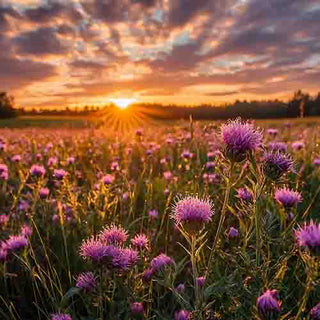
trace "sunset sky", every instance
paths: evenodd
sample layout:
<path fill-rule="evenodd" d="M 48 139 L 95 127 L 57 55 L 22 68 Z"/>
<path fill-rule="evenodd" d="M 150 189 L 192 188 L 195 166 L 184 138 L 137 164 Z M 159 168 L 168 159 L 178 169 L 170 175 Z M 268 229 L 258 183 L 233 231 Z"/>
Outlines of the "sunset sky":
<path fill-rule="evenodd" d="M 38 0 L 0 0 L 0 91 L 6 91 L 15 96 L 18 106 L 53 107 L 58 106 L 108 103 L 110 99 L 125 98 L 145 102 L 192 104 L 207 102 L 221 103 L 242 99 L 288 98 L 296 90 L 301 88 L 313 94 L 320 91 L 320 0 L 79 0 L 52 1 Z"/>

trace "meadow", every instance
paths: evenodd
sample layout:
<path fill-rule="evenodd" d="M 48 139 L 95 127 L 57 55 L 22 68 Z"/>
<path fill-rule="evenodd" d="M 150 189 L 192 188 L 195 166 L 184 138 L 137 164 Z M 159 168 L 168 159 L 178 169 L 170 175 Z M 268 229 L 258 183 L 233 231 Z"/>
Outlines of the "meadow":
<path fill-rule="evenodd" d="M 252 121 L 235 120 L 226 122 L 147 122 L 141 127 L 122 132 L 106 127 L 97 128 L 85 119 L 22 119 L 0 121 L 0 299 L 0 319 L 20 320 L 47 319 L 54 320 L 151 319 L 168 320 L 259 319 L 263 320 L 282 319 L 320 319 L 320 285 L 319 270 L 320 248 L 320 122 L 319 118 Z"/>

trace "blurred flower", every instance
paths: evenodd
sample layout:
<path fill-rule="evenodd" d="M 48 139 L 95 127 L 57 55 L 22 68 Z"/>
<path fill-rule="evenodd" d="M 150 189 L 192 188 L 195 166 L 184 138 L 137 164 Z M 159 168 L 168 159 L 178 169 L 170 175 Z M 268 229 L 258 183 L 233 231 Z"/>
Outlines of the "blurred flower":
<path fill-rule="evenodd" d="M 71 156 L 67 158 L 67 162 L 69 165 L 74 164 L 75 160 L 75 157 Z"/>
<path fill-rule="evenodd" d="M 2 249 L 9 251 L 16 251 L 26 247 L 28 245 L 28 241 L 26 237 L 22 235 L 19 235 L 17 236 L 12 235 L 8 237 L 10 238 L 6 240 L 2 243 Z"/>
<path fill-rule="evenodd" d="M 270 151 L 275 152 L 279 151 L 280 152 L 286 152 L 287 150 L 287 144 L 284 142 L 270 142 L 268 146 Z"/>
<path fill-rule="evenodd" d="M 227 234 L 228 237 L 231 238 L 235 238 L 239 236 L 239 231 L 235 228 L 231 226 L 228 231 Z"/>
<path fill-rule="evenodd" d="M 0 261 L 2 262 L 6 261 L 8 253 L 6 249 L 1 247 L 0 248 Z"/>
<path fill-rule="evenodd" d="M 205 277 L 201 276 L 203 277 L 197 277 L 196 279 L 196 283 L 198 287 L 202 287 L 203 286 L 205 281 Z"/>
<path fill-rule="evenodd" d="M 21 161 L 21 156 L 19 155 L 15 155 L 11 158 L 12 162 L 15 162 L 16 163 Z"/>
<path fill-rule="evenodd" d="M 56 179 L 61 180 L 68 174 L 64 169 L 54 169 L 54 173 L 53 174 Z"/>
<path fill-rule="evenodd" d="M 316 320 L 320 320 L 320 304 L 319 302 L 316 306 L 311 309 L 310 315 L 312 319 Z"/>
<path fill-rule="evenodd" d="M 185 287 L 184 283 L 180 283 L 175 289 L 178 293 L 183 293 L 185 291 Z"/>
<path fill-rule="evenodd" d="M 5 215 L 6 214 L 1 214 L 0 217 L 0 226 L 4 226 L 9 220 L 9 216 Z"/>
<path fill-rule="evenodd" d="M 295 143 L 294 141 L 291 145 L 291 146 L 294 151 L 298 151 L 304 148 L 305 146 L 304 142 L 302 141 L 296 141 Z"/>
<path fill-rule="evenodd" d="M 21 228 L 21 235 L 24 235 L 22 236 L 28 237 L 32 235 L 32 230 L 29 225 L 24 224 Z"/>
<path fill-rule="evenodd" d="M 56 314 L 51 314 L 51 320 L 72 320 L 71 316 L 67 314 L 58 313 Z"/>
<path fill-rule="evenodd" d="M 77 277 L 76 282 L 76 287 L 80 288 L 87 292 L 89 292 L 93 290 L 96 286 L 97 285 L 96 280 L 96 278 L 92 272 L 84 272 L 86 273 L 82 273 Z"/>
<path fill-rule="evenodd" d="M 320 166 L 320 158 L 316 158 L 313 160 L 313 164 L 316 166 Z"/>
<path fill-rule="evenodd" d="M 151 209 L 148 213 L 148 215 L 152 218 L 156 219 L 158 216 L 158 211 L 154 209 L 152 211 Z"/>
<path fill-rule="evenodd" d="M 173 177 L 173 175 L 171 171 L 165 171 L 163 174 L 164 178 L 168 181 L 172 179 Z"/>
<path fill-rule="evenodd" d="M 44 187 L 42 187 L 39 191 L 39 195 L 41 199 L 45 199 L 49 194 L 50 192 L 48 188 Z"/>
<path fill-rule="evenodd" d="M 253 125 L 247 122 L 243 122 L 239 119 L 227 122 L 221 126 L 221 137 L 223 142 L 226 146 L 226 156 L 234 161 L 239 162 L 244 160 L 247 152 L 253 151 L 260 147 L 262 140 L 262 136 L 261 132 L 256 130 Z"/>
<path fill-rule="evenodd" d="M 46 171 L 44 167 L 43 166 L 34 164 L 34 166 L 33 164 L 30 170 L 30 174 L 36 176 L 42 176 L 44 175 Z"/>
<path fill-rule="evenodd" d="M 100 233 L 99 237 L 102 242 L 107 245 L 121 245 L 126 241 L 128 236 L 127 231 L 120 226 L 110 225 L 111 226 L 106 226 Z"/>
<path fill-rule="evenodd" d="M 112 175 L 108 174 L 106 175 L 104 175 L 101 180 L 103 181 L 101 182 L 105 185 L 109 185 L 112 184 L 115 179 L 116 178 Z"/>
<path fill-rule="evenodd" d="M 58 160 L 56 157 L 50 157 L 47 162 L 47 166 L 50 167 L 55 166 L 57 164 Z"/>
<path fill-rule="evenodd" d="M 267 129 L 267 133 L 271 136 L 275 137 L 278 133 L 278 130 L 273 128 L 269 128 L 271 129 Z"/>
<path fill-rule="evenodd" d="M 288 208 L 295 206 L 298 203 L 302 201 L 302 199 L 301 194 L 295 191 L 290 190 L 286 188 L 281 188 L 283 189 L 278 189 L 275 194 L 275 199 L 281 204 L 285 207 Z"/>
<path fill-rule="evenodd" d="M 173 259 L 164 254 L 161 254 L 152 259 L 151 263 L 151 267 L 154 272 L 158 272 L 163 270 L 166 266 L 169 266 L 173 264 L 174 263 Z"/>
<path fill-rule="evenodd" d="M 131 312 L 134 314 L 143 314 L 144 310 L 143 305 L 141 302 L 134 302 L 133 304 L 132 302 L 131 308 Z"/>
<path fill-rule="evenodd" d="M 174 320 L 189 320 L 190 318 L 191 313 L 190 312 L 185 310 L 181 310 L 181 311 L 175 313 L 175 315 Z"/>
<path fill-rule="evenodd" d="M 236 197 L 237 197 L 242 200 L 246 202 L 252 202 L 253 200 L 253 196 L 251 192 L 246 188 L 239 188 L 241 189 L 236 189 L 237 193 Z"/>
<path fill-rule="evenodd" d="M 277 299 L 277 291 L 275 290 L 267 290 L 265 293 L 260 296 L 257 300 L 257 306 L 260 317 L 264 320 L 265 319 L 267 320 L 272 319 L 277 316 L 280 312 L 281 308 L 280 307 L 280 303 Z"/>
<path fill-rule="evenodd" d="M 278 153 L 266 153 L 264 156 L 264 172 L 269 179 L 275 180 L 279 179 L 282 175 L 286 173 L 293 168 L 293 161 L 290 155 L 277 152 Z"/>
<path fill-rule="evenodd" d="M 300 226 L 295 232 L 295 236 L 297 240 L 299 246 L 308 247 L 311 252 L 315 254 L 319 254 L 320 252 L 320 224 L 316 224 L 311 220 L 310 224 L 305 223 L 303 227 Z"/>

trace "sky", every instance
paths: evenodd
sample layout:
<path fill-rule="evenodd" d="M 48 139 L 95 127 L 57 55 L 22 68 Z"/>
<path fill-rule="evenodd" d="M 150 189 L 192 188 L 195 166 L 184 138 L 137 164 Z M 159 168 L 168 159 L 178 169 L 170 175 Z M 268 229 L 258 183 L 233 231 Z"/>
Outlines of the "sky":
<path fill-rule="evenodd" d="M 139 102 L 146 102 L 186 104 L 212 103 L 221 104 L 239 99 L 287 99 L 300 88 L 315 95 L 320 89 L 320 0 L 66 0 L 62 1 L 40 0 L 0 0 L 0 91 L 7 91 L 14 96 L 19 107 L 45 107 L 72 106 L 90 104 L 101 105 L 118 98 L 134 99 Z"/>

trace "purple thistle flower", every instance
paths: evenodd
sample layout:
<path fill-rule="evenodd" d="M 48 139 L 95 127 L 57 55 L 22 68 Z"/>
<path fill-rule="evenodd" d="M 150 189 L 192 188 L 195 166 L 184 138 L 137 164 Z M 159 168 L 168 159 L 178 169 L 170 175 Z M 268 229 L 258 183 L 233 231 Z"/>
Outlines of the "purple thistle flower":
<path fill-rule="evenodd" d="M 19 155 L 15 155 L 11 158 L 12 162 L 15 162 L 16 163 L 21 161 L 21 156 Z"/>
<path fill-rule="evenodd" d="M 11 235 L 8 240 L 4 241 L 2 244 L 2 248 L 8 251 L 16 251 L 21 249 L 27 246 L 28 245 L 28 241 L 26 237 L 22 235 L 15 236 Z"/>
<path fill-rule="evenodd" d="M 228 237 L 231 238 L 237 238 L 239 235 L 239 231 L 235 228 L 231 226 L 228 231 L 227 234 Z"/>
<path fill-rule="evenodd" d="M 185 287 L 184 283 L 180 283 L 175 289 L 178 293 L 183 293 L 185 291 Z"/>
<path fill-rule="evenodd" d="M 44 175 L 46 171 L 44 167 L 40 165 L 39 165 L 36 164 L 32 165 L 30 170 L 30 174 L 36 176 L 42 176 Z"/>
<path fill-rule="evenodd" d="M 122 271 L 126 271 L 128 270 L 137 263 L 138 259 L 138 252 L 132 249 L 128 249 L 128 248 L 125 249 L 119 248 L 115 253 L 113 257 L 112 265 L 117 269 L 119 269 Z"/>
<path fill-rule="evenodd" d="M 318 157 L 316 158 L 314 158 L 313 164 L 316 166 L 320 166 L 320 158 Z"/>
<path fill-rule="evenodd" d="M 148 243 L 149 241 L 146 235 L 142 234 L 138 234 L 140 235 L 136 235 L 132 240 L 131 238 L 131 242 L 133 246 L 139 249 L 144 249 L 148 247 Z"/>
<path fill-rule="evenodd" d="M 148 212 L 148 214 L 151 218 L 156 219 L 158 216 L 158 211 L 155 209 L 151 210 Z"/>
<path fill-rule="evenodd" d="M 272 318 L 277 316 L 279 313 L 281 309 L 280 307 L 280 303 L 277 299 L 277 291 L 275 290 L 267 290 L 266 292 L 259 297 L 258 296 L 257 302 L 257 306 L 260 317 L 264 320 L 265 319 L 272 319 Z"/>
<path fill-rule="evenodd" d="M 146 270 L 143 272 L 142 279 L 144 283 L 145 281 L 145 283 L 150 281 L 154 273 L 154 270 L 150 268 Z"/>
<path fill-rule="evenodd" d="M 235 196 L 242 200 L 246 202 L 252 202 L 253 200 L 253 196 L 251 192 L 246 188 L 241 188 L 237 190 L 237 195 Z"/>
<path fill-rule="evenodd" d="M 72 156 L 67 158 L 67 162 L 69 165 L 74 164 L 75 160 L 75 157 Z"/>
<path fill-rule="evenodd" d="M 0 217 L 0 226 L 2 226 L 6 224 L 9 220 L 9 216 L 5 215 L 6 214 L 1 214 Z"/>
<path fill-rule="evenodd" d="M 55 169 L 53 174 L 56 179 L 61 180 L 68 174 L 64 169 Z"/>
<path fill-rule="evenodd" d="M 290 155 L 277 152 L 278 153 L 266 153 L 264 156 L 264 172 L 266 176 L 273 180 L 275 180 L 279 179 L 282 175 L 286 173 L 293 168 L 293 161 Z"/>
<path fill-rule="evenodd" d="M 101 241 L 105 244 L 108 245 L 121 245 L 126 241 L 128 236 L 127 231 L 120 226 L 111 225 L 106 227 L 105 227 L 101 232 L 99 236 Z"/>
<path fill-rule="evenodd" d="M 303 227 L 300 226 L 295 232 L 295 236 L 297 240 L 299 246 L 306 247 L 308 247 L 310 251 L 316 255 L 320 253 L 320 224 L 316 224 L 311 220 L 310 224 L 305 223 Z"/>
<path fill-rule="evenodd" d="M 132 302 L 131 309 L 132 314 L 136 314 L 135 315 L 139 314 L 143 314 L 144 310 L 143 305 L 141 302 L 134 302 L 133 304 Z"/>
<path fill-rule="evenodd" d="M 282 188 L 284 189 L 278 189 L 275 194 L 275 199 L 281 204 L 285 207 L 288 208 L 295 206 L 298 203 L 302 201 L 302 199 L 301 194 L 295 191 L 290 190 L 286 188 Z"/>
<path fill-rule="evenodd" d="M 80 255 L 85 259 L 90 259 L 94 262 L 100 262 L 102 261 L 105 256 L 106 258 L 108 248 L 99 240 L 101 239 L 97 240 L 94 236 L 89 239 L 83 241 L 81 246 L 80 249 Z"/>
<path fill-rule="evenodd" d="M 28 237 L 32 235 L 32 230 L 29 225 L 24 224 L 21 228 L 21 235 L 24 235 L 22 236 Z"/>
<path fill-rule="evenodd" d="M 152 259 L 151 264 L 151 268 L 154 272 L 158 272 L 163 270 L 164 268 L 173 264 L 174 263 L 173 259 L 164 254 L 161 254 Z"/>
<path fill-rule="evenodd" d="M 77 277 L 76 282 L 76 287 L 80 288 L 87 292 L 89 292 L 93 290 L 96 286 L 97 285 L 96 278 L 92 272 L 84 272 L 86 273 L 82 273 Z"/>
<path fill-rule="evenodd" d="M 8 172 L 8 166 L 5 164 L 0 164 L 0 174 L 4 172 Z"/>
<path fill-rule="evenodd" d="M 51 320 L 72 320 L 71 316 L 67 314 L 58 313 L 56 314 L 51 314 Z"/>
<path fill-rule="evenodd" d="M 286 152 L 287 150 L 287 144 L 284 142 L 270 142 L 268 146 L 270 151 L 275 152 Z"/>
<path fill-rule="evenodd" d="M 6 261 L 8 253 L 6 249 L 1 247 L 0 248 L 0 261 L 2 262 Z"/>
<path fill-rule="evenodd" d="M 316 306 L 311 309 L 310 315 L 312 319 L 316 320 L 320 320 L 320 304 L 319 302 Z"/>
<path fill-rule="evenodd" d="M 188 320 L 190 319 L 190 315 L 191 315 L 190 311 L 185 310 L 181 310 L 181 311 L 175 313 L 174 320 Z"/>
<path fill-rule="evenodd" d="M 201 276 L 203 277 L 197 277 L 196 279 L 196 283 L 198 287 L 202 287 L 204 285 L 205 281 L 205 277 Z"/>
<path fill-rule="evenodd" d="M 221 127 L 221 136 L 222 140 L 226 146 L 226 156 L 232 160 L 238 162 L 244 161 L 247 152 L 253 151 L 260 147 L 262 140 L 262 135 L 260 131 L 255 130 L 254 126 L 247 122 L 243 122 L 239 119 L 237 119 L 224 124 Z"/>
<path fill-rule="evenodd" d="M 50 157 L 47 162 L 47 166 L 49 167 L 54 166 L 57 164 L 58 160 L 56 157 Z"/>
<path fill-rule="evenodd" d="M 305 143 L 302 141 L 296 141 L 292 143 L 291 146 L 294 151 L 298 151 L 303 149 L 305 147 Z"/>
<path fill-rule="evenodd" d="M 275 137 L 278 133 L 278 130 L 273 128 L 269 128 L 271 129 L 267 129 L 267 133 L 271 136 Z"/>
<path fill-rule="evenodd" d="M 50 192 L 48 188 L 42 187 L 39 191 L 39 195 L 41 199 L 45 199 L 49 194 Z"/>
<path fill-rule="evenodd" d="M 213 206 L 211 201 L 206 199 L 201 199 L 192 196 L 188 196 L 187 198 L 181 199 L 175 204 L 173 208 L 173 212 L 172 216 L 175 221 L 176 225 L 183 224 L 187 224 L 187 228 L 191 230 L 198 230 L 202 227 L 204 223 L 210 222 L 213 214 Z"/>
<path fill-rule="evenodd" d="M 116 178 L 112 175 L 108 174 L 106 175 L 104 175 L 101 180 L 104 185 L 108 185 L 112 184 L 115 179 Z"/>

